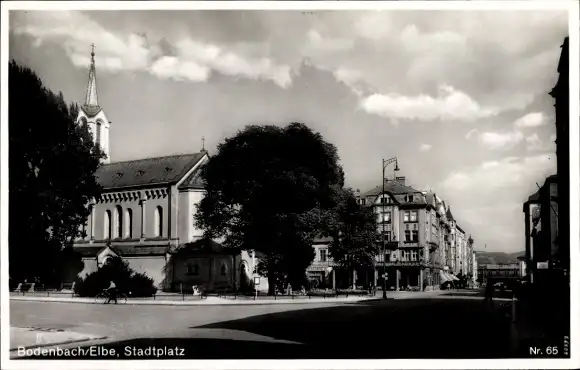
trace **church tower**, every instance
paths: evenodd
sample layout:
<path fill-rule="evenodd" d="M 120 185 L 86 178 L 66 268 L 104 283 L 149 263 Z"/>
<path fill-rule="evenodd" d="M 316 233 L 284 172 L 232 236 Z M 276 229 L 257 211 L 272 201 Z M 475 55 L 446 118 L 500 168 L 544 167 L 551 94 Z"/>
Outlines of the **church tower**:
<path fill-rule="evenodd" d="M 98 103 L 95 62 L 94 44 L 92 45 L 91 60 L 91 64 L 89 70 L 89 76 L 85 100 L 84 104 L 80 107 L 77 122 L 80 124 L 88 125 L 90 131 L 96 144 L 99 144 L 102 151 L 106 154 L 106 158 L 101 161 L 104 163 L 110 163 L 109 137 L 110 123 Z"/>

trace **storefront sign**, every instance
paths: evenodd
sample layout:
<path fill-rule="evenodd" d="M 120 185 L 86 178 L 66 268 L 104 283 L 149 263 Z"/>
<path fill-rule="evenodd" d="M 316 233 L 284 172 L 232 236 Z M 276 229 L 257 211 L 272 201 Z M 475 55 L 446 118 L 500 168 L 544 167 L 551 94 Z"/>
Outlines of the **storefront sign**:
<path fill-rule="evenodd" d="M 258 286 L 259 284 L 260 286 L 260 277 L 254 277 L 254 285 Z"/>

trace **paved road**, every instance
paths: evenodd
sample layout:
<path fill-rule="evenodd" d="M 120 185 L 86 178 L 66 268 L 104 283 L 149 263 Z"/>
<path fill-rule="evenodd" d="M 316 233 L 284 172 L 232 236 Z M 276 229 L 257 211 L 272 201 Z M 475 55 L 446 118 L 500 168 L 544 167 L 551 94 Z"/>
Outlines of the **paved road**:
<path fill-rule="evenodd" d="M 510 345 L 510 324 L 497 311 L 482 306 L 480 300 L 466 299 L 433 299 L 392 300 L 360 303 L 297 305 L 185 307 L 173 306 L 125 306 L 11 301 L 11 327 L 42 327 L 111 336 L 115 340 L 103 345 L 109 349 L 114 348 L 124 358 L 138 358 L 125 355 L 125 348 L 144 348 L 152 346 L 159 348 L 183 348 L 186 358 L 457 358 L 484 358 L 509 357 L 513 355 Z"/>

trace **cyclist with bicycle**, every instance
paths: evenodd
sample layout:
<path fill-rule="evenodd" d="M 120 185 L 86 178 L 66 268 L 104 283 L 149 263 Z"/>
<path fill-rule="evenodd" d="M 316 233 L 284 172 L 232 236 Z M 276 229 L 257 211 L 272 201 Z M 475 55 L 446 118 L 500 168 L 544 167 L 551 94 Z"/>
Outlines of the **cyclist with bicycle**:
<path fill-rule="evenodd" d="M 117 304 L 117 288 L 114 282 L 115 281 L 110 281 L 110 287 L 106 289 L 107 293 L 108 291 L 109 297 L 106 303 L 107 304 L 114 300 L 115 304 Z"/>

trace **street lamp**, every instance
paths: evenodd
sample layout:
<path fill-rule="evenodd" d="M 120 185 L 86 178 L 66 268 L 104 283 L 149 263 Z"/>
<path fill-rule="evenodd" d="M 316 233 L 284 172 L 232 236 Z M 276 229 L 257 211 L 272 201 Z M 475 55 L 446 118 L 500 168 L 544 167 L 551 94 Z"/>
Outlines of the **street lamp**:
<path fill-rule="evenodd" d="M 383 257 L 382 266 L 383 264 L 383 298 L 386 299 L 388 294 L 386 293 L 387 287 L 387 283 L 386 262 L 386 257 L 385 250 L 386 252 L 385 227 L 385 222 L 384 217 L 385 213 L 384 209 L 385 205 L 384 197 L 385 191 L 385 173 L 386 167 L 390 164 L 395 163 L 394 172 L 399 171 L 397 156 L 386 160 L 384 158 L 382 161 L 382 193 L 381 197 L 382 213 L 381 217 L 382 227 L 382 249 L 381 253 Z"/>

